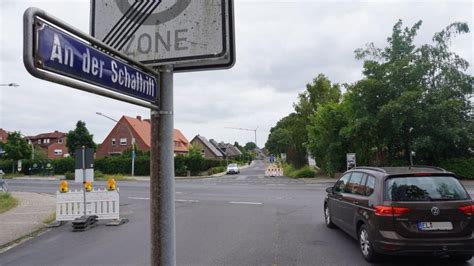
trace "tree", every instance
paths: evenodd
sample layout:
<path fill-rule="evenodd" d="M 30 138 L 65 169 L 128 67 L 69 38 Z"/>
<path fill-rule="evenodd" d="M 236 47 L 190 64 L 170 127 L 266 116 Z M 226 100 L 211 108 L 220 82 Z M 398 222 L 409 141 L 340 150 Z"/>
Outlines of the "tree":
<path fill-rule="evenodd" d="M 345 156 L 348 151 L 349 153 L 350 141 L 345 131 L 349 120 L 347 111 L 343 105 L 336 103 L 331 103 L 319 107 L 317 112 L 310 117 L 310 122 L 308 126 L 308 148 L 315 157 L 320 168 L 326 173 L 332 176 L 336 172 L 345 170 Z"/>
<path fill-rule="evenodd" d="M 244 149 L 248 151 L 252 151 L 257 148 L 257 145 L 253 142 L 247 142 L 244 147 Z"/>
<path fill-rule="evenodd" d="M 71 155 L 74 155 L 74 152 L 78 149 L 82 148 L 83 145 L 87 148 L 91 148 L 96 149 L 96 145 L 93 140 L 93 135 L 89 133 L 88 128 L 87 130 L 85 122 L 79 120 L 76 124 L 76 128 L 75 129 L 68 132 L 67 137 L 67 146 Z"/>
<path fill-rule="evenodd" d="M 193 175 L 197 175 L 201 169 L 201 165 L 202 165 L 204 160 L 201 152 L 201 148 L 199 146 L 195 145 L 190 145 L 189 147 L 188 160 L 188 169 L 191 173 Z"/>
<path fill-rule="evenodd" d="M 26 140 L 22 138 L 20 132 L 9 132 L 7 135 L 7 143 L 4 144 L 5 157 L 14 161 L 13 166 L 12 172 L 15 172 L 16 161 L 23 159 L 29 159 L 31 155 L 31 147 Z"/>
<path fill-rule="evenodd" d="M 348 87 L 347 99 L 353 119 L 350 128 L 351 135 L 364 138 L 358 140 L 359 152 L 367 154 L 373 148 L 379 156 L 385 158 L 384 164 L 392 164 L 400 160 L 403 165 L 409 161 L 409 154 L 414 148 L 417 152 L 417 157 L 422 163 L 436 164 L 445 159 L 452 157 L 467 156 L 474 140 L 472 128 L 472 108 L 468 97 L 473 91 L 473 77 L 466 73 L 468 62 L 449 50 L 449 43 L 455 35 L 469 32 L 468 24 L 464 23 L 453 23 L 432 37 L 434 44 L 427 44 L 417 47 L 413 41 L 422 23 L 420 20 L 410 28 L 404 28 L 401 20 L 395 24 L 391 37 L 387 39 L 389 45 L 383 49 L 377 48 L 372 44 L 367 45 L 366 49 L 359 49 L 355 51 L 357 59 L 365 59 L 363 73 L 365 78 Z"/>
<path fill-rule="evenodd" d="M 287 161 L 298 168 L 304 165 L 307 161 L 306 157 L 308 140 L 308 136 L 306 128 L 310 121 L 310 117 L 315 113 L 320 106 L 330 103 L 338 103 L 341 97 L 340 86 L 337 84 L 332 84 L 325 75 L 319 74 L 312 82 L 306 85 L 306 90 L 298 95 L 298 101 L 293 105 L 295 112 L 283 118 L 271 129 L 266 146 L 269 151 L 273 153 L 278 153 L 282 152 L 287 153 Z"/>

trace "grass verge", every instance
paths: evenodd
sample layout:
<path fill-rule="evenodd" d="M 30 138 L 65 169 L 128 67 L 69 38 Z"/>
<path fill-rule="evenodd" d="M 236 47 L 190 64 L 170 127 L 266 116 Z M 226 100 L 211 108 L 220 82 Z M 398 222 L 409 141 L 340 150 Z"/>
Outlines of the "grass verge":
<path fill-rule="evenodd" d="M 11 194 L 3 192 L 0 192 L 0 214 L 5 212 L 13 208 L 18 205 L 18 200 L 11 196 Z"/>

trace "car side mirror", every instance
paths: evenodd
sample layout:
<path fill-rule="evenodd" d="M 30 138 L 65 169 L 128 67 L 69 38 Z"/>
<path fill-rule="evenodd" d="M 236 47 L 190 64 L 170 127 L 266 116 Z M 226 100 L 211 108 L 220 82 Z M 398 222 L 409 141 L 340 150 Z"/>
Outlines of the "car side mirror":
<path fill-rule="evenodd" d="M 332 194 L 333 192 L 333 188 L 335 187 L 330 187 L 326 188 L 326 192 L 329 194 Z"/>

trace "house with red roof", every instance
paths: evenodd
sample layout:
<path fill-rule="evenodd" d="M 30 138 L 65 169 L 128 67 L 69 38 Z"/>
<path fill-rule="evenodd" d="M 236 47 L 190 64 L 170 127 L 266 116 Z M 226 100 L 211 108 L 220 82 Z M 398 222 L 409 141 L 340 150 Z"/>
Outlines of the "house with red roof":
<path fill-rule="evenodd" d="M 49 159 L 53 159 L 65 157 L 69 156 L 67 145 L 66 147 L 67 139 L 66 133 L 61 132 L 57 131 L 46 133 L 42 133 L 35 136 L 30 136 L 26 137 L 29 143 L 34 145 L 35 149 L 39 148 L 44 150 L 46 152 Z"/>
<path fill-rule="evenodd" d="M 135 138 L 136 149 L 143 151 L 150 151 L 151 133 L 151 125 L 149 119 L 142 119 L 140 115 L 135 118 L 126 116 L 122 116 L 104 140 L 98 147 L 96 151 L 96 157 L 98 158 L 106 156 L 120 155 L 126 150 L 132 148 L 132 138 Z M 174 151 L 175 155 L 180 154 L 187 154 L 189 151 L 189 142 L 179 129 L 174 129 Z"/>

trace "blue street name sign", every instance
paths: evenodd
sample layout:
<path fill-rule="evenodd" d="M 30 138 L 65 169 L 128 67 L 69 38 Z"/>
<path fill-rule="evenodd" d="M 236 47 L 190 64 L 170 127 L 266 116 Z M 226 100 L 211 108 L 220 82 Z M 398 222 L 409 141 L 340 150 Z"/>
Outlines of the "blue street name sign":
<path fill-rule="evenodd" d="M 150 102 L 154 102 L 156 99 L 158 83 L 155 77 L 135 67 L 125 64 L 111 56 L 93 47 L 89 44 L 50 25 L 44 23 L 42 28 L 37 31 L 38 49 L 35 57 L 37 60 L 37 67 L 59 74 L 124 94 Z"/>

